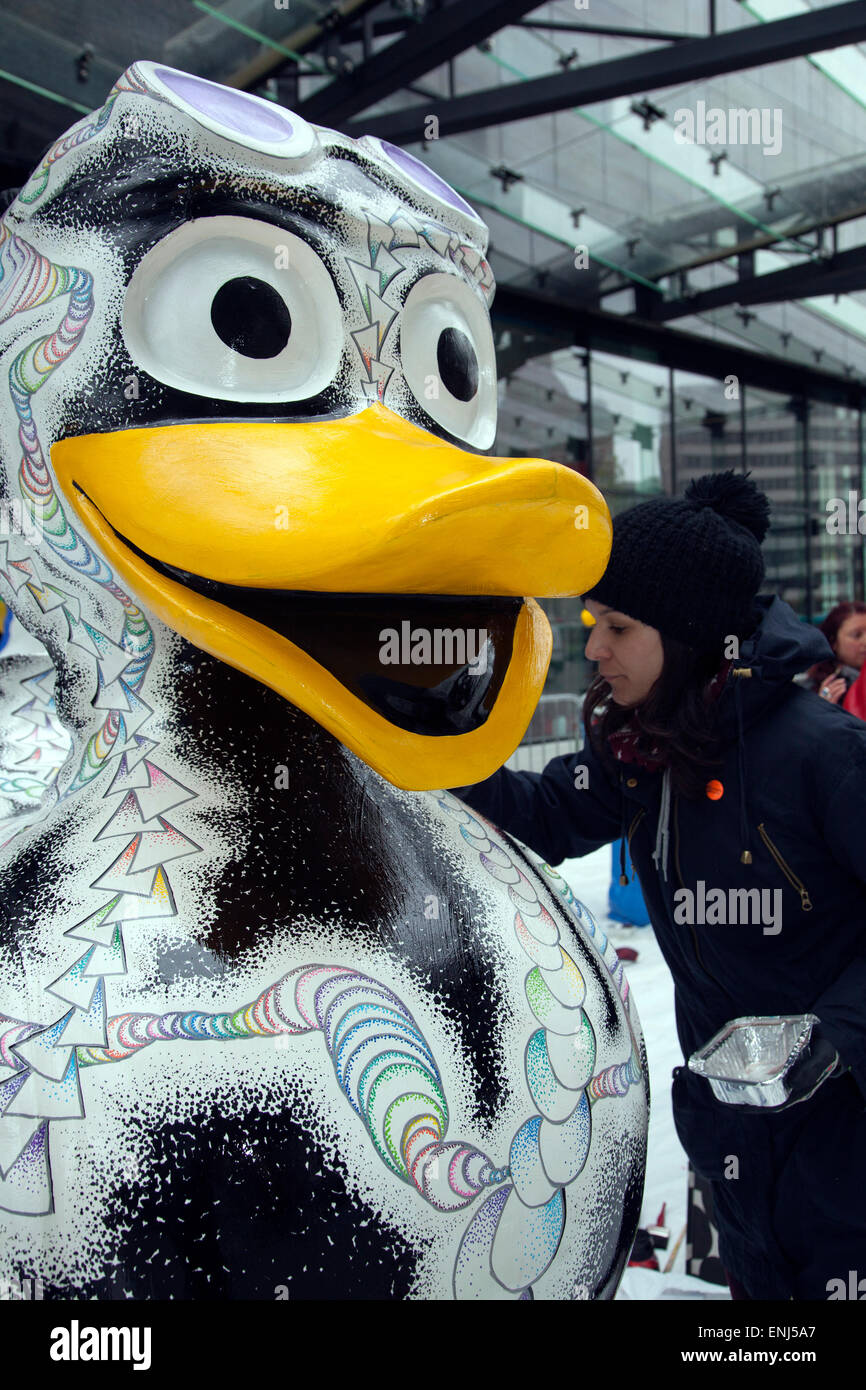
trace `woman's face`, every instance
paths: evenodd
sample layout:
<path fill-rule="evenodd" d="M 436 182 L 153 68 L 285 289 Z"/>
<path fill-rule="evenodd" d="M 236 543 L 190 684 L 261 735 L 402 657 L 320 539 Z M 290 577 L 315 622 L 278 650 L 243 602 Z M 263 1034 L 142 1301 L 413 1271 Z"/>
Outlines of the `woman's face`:
<path fill-rule="evenodd" d="M 644 700 L 661 674 L 664 660 L 662 643 L 659 631 L 618 611 L 588 599 L 585 606 L 595 619 L 586 648 L 587 659 L 597 663 L 600 675 L 610 683 L 612 702 L 624 706 L 637 706 Z"/>
<path fill-rule="evenodd" d="M 835 651 L 840 663 L 860 669 L 866 659 L 866 614 L 856 613 L 848 617 L 838 629 L 835 644 Z"/>

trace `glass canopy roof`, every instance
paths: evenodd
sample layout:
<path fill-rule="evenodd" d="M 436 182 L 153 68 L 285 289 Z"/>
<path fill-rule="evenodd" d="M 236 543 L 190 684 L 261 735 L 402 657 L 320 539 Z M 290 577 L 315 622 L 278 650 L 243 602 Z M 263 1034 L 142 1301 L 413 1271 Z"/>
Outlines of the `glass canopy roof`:
<path fill-rule="evenodd" d="M 479 208 L 490 224 L 493 266 L 499 283 L 538 288 L 619 314 L 648 313 L 666 303 L 662 318 L 683 330 L 866 381 L 866 291 L 853 288 L 737 307 L 738 252 L 756 277 L 796 267 L 820 271 L 829 255 L 859 248 L 866 224 L 866 151 L 862 150 L 866 93 L 866 44 L 853 44 L 672 87 L 654 88 L 544 115 L 495 124 L 421 144 L 424 118 L 451 98 L 567 72 L 578 73 L 632 55 L 669 52 L 681 42 L 742 31 L 828 7 L 815 0 L 553 0 L 534 9 L 502 1 L 503 26 L 428 72 L 373 104 L 357 103 L 354 123 L 417 107 L 419 140 L 411 147 Z M 82 0 L 73 7 L 58 0 L 0 0 L 0 26 L 9 69 L 0 62 L 0 122 L 7 112 L 6 151 L 26 158 L 16 120 L 45 135 L 102 99 L 96 78 L 81 81 L 76 92 L 52 90 L 52 59 L 88 49 L 100 80 L 138 57 L 155 58 L 301 106 L 351 69 L 362 91 L 366 68 L 417 23 L 436 35 L 437 16 L 456 10 L 453 0 L 231 0 L 112 0 Z M 710 111 L 762 111 L 767 124 L 760 140 L 743 144 L 731 131 L 721 143 L 684 143 L 679 138 L 684 114 Z M 40 83 L 11 68 L 28 36 L 46 47 Z M 689 312 L 689 297 L 727 288 L 727 302 Z M 575 247 L 587 247 L 588 270 L 575 269 Z"/>

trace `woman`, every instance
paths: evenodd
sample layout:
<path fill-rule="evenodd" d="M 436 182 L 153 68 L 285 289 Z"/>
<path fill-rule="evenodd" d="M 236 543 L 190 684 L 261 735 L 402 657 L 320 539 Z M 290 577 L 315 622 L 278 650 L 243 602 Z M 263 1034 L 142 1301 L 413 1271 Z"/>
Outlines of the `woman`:
<path fill-rule="evenodd" d="M 768 502 L 747 479 L 730 472 L 698 479 L 682 499 L 654 498 L 615 518 L 609 568 L 584 601 L 596 620 L 586 652 L 600 667 L 585 700 L 586 747 L 578 754 L 552 760 L 542 774 L 500 772 L 456 794 L 553 863 L 586 854 L 626 833 L 659 943 L 674 978 L 677 1033 L 686 1059 L 736 1017 L 813 1013 L 819 1018 L 809 1052 L 793 1074 L 790 1100 L 781 1110 L 728 1106 L 715 1099 L 706 1080 L 681 1066 L 674 1071 L 673 1104 L 678 1133 L 694 1167 L 711 1181 L 722 1258 L 736 1297 L 826 1299 L 853 1268 L 866 1273 L 866 725 L 804 691 L 791 677 L 829 655 L 826 639 L 775 596 L 756 597 L 764 574 L 760 544 L 768 527 Z"/>
<path fill-rule="evenodd" d="M 833 703 L 843 703 L 848 691 L 856 681 L 866 658 L 866 603 L 858 601 L 838 603 L 819 626 L 833 650 L 833 657 L 812 666 L 806 674 L 802 682 L 825 699 Z"/>

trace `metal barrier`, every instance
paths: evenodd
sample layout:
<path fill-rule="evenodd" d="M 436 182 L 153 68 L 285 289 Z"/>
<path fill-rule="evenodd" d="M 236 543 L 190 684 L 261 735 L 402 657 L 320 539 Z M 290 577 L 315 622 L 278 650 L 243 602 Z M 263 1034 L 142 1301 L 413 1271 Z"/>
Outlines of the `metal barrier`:
<path fill-rule="evenodd" d="M 541 771 L 552 758 L 580 750 L 583 740 L 581 713 L 583 696 L 569 693 L 542 695 L 523 740 L 506 765 L 513 770 Z"/>

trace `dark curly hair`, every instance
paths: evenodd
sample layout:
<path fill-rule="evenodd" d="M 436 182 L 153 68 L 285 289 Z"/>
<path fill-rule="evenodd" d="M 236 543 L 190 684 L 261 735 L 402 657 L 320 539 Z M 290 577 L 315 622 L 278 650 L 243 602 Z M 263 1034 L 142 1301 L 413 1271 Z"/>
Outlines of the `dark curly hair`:
<path fill-rule="evenodd" d="M 840 628 L 854 614 L 866 614 L 866 603 L 855 600 L 842 602 L 833 607 L 819 626 L 819 630 L 824 634 L 834 651 L 837 636 Z M 809 682 L 816 689 L 835 672 L 840 662 L 835 656 L 812 666 L 806 674 Z"/>
<path fill-rule="evenodd" d="M 638 751 L 648 754 L 656 748 L 659 760 L 670 766 L 672 789 L 687 799 L 697 799 L 705 790 L 708 768 L 719 765 L 716 703 L 706 689 L 723 665 L 723 642 L 707 650 L 699 650 L 660 634 L 664 657 L 662 672 L 644 701 L 637 707 L 619 706 L 610 699 L 610 686 L 598 674 L 589 686 L 583 705 L 584 728 L 593 749 L 612 772 L 619 766 L 608 747 L 608 738 L 628 724 L 638 735 Z"/>

